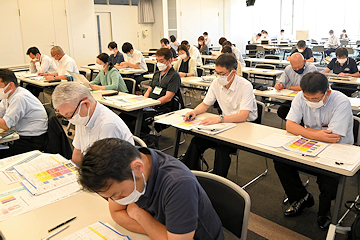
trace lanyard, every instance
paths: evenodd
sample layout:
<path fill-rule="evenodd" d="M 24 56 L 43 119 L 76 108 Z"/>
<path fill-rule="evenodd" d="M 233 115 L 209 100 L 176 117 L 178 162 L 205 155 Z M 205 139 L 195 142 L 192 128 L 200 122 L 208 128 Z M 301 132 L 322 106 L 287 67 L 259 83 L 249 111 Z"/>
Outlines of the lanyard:
<path fill-rule="evenodd" d="M 164 79 L 165 78 L 169 71 L 168 71 L 162 76 L 164 77 L 161 76 L 161 72 L 160 71 L 159 80 L 159 86 L 161 83 L 163 77 Z"/>

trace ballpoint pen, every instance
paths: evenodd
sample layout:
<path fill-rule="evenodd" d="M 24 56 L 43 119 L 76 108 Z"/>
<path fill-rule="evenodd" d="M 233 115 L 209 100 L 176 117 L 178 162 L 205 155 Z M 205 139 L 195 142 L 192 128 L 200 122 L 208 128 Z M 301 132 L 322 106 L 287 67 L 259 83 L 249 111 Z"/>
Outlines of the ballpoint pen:
<path fill-rule="evenodd" d="M 76 216 L 72 218 L 54 227 L 48 230 L 48 232 L 50 232 L 68 223 L 76 218 Z"/>
<path fill-rule="evenodd" d="M 43 240 L 47 240 L 58 234 L 68 228 L 70 225 L 67 225 L 67 226 L 63 228 L 56 232 L 55 232 L 47 237 L 42 239 Z"/>

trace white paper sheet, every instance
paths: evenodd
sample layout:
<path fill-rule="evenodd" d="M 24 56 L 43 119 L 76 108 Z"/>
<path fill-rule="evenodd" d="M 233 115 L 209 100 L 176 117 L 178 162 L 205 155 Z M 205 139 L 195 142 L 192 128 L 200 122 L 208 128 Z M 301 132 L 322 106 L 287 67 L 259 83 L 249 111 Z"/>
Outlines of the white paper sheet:
<path fill-rule="evenodd" d="M 340 144 L 334 143 L 336 144 L 330 144 L 324 151 L 319 154 L 319 158 L 315 161 L 318 163 L 351 171 L 354 167 L 356 167 L 360 160 L 360 148 L 355 146 L 344 144 Z"/>
<path fill-rule="evenodd" d="M 8 185 L 17 182 L 23 181 L 25 179 L 22 176 L 15 171 L 1 171 L 0 174 L 0 178 Z"/>
<path fill-rule="evenodd" d="M 277 148 L 282 146 L 289 142 L 289 140 L 294 139 L 295 136 L 291 134 L 278 133 L 274 133 L 269 136 L 266 137 L 257 142 L 259 144 Z"/>

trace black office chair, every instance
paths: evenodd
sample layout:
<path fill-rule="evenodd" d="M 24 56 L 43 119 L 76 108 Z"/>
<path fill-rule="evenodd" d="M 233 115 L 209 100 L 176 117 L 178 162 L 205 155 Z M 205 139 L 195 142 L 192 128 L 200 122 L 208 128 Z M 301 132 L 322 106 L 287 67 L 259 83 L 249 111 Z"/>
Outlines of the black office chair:
<path fill-rule="evenodd" d="M 314 56 L 321 56 L 320 64 L 321 64 L 324 58 L 325 54 L 325 50 L 324 46 L 314 46 L 313 48 L 313 52 Z"/>
<path fill-rule="evenodd" d="M 147 62 L 146 64 L 148 69 L 148 73 L 150 74 L 154 74 L 156 72 L 157 68 L 156 63 L 149 63 Z"/>
<path fill-rule="evenodd" d="M 267 55 L 263 58 L 266 59 L 270 59 L 281 60 L 281 57 L 277 55 Z"/>
<path fill-rule="evenodd" d="M 247 192 L 234 183 L 227 179 L 217 175 L 199 171 L 192 171 L 195 176 L 202 187 L 204 189 L 221 221 L 225 231 L 237 239 L 246 239 L 251 203 L 250 197 Z"/>
<path fill-rule="evenodd" d="M 135 90 L 136 80 L 135 80 L 131 78 L 123 78 L 124 81 L 130 94 L 135 94 Z"/>
<path fill-rule="evenodd" d="M 252 58 L 256 58 L 257 56 L 257 45 L 255 44 L 250 44 L 246 45 L 246 56 Z"/>
<path fill-rule="evenodd" d="M 197 67 L 197 76 L 200 77 L 205 75 L 205 69 L 200 67 Z"/>

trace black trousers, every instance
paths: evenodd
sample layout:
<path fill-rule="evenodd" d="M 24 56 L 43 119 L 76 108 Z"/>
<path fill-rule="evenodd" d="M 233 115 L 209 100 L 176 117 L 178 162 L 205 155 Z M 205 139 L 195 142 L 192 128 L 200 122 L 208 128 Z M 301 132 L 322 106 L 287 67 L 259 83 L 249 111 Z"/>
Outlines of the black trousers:
<path fill-rule="evenodd" d="M 334 48 L 330 48 L 326 50 L 325 53 L 326 56 L 330 56 L 332 52 L 335 52 L 337 50 Z"/>
<path fill-rule="evenodd" d="M 304 197 L 308 193 L 301 180 L 298 172 L 298 168 L 285 163 L 279 162 L 274 159 L 274 166 L 285 192 L 289 199 L 289 202 L 292 203 L 299 200 Z M 338 179 L 309 171 L 300 170 L 317 176 L 317 183 L 319 187 L 320 192 L 319 199 L 319 203 L 318 216 L 323 216 L 327 215 L 330 210 L 331 206 L 331 200 L 334 200 L 336 196 L 338 181 Z"/>
<path fill-rule="evenodd" d="M 9 143 L 9 145 L 8 143 L 9 149 L 4 150 L 0 150 L 0 158 L 4 158 L 23 153 L 30 151 L 37 150 L 43 151 L 44 150 L 44 146 L 47 138 L 47 133 L 45 133 L 39 136 L 22 136 L 17 140 L 15 140 L 13 144 Z"/>
<path fill-rule="evenodd" d="M 200 156 L 204 153 L 206 149 L 211 148 L 215 148 L 215 157 L 213 173 L 214 173 L 223 177 L 227 177 L 228 172 L 231 162 L 230 154 L 236 152 L 236 148 L 234 148 L 224 145 L 216 143 L 216 142 L 197 137 L 193 137 L 191 142 L 185 155 L 182 161 L 189 169 L 194 170 L 201 170 L 200 163 Z"/>

